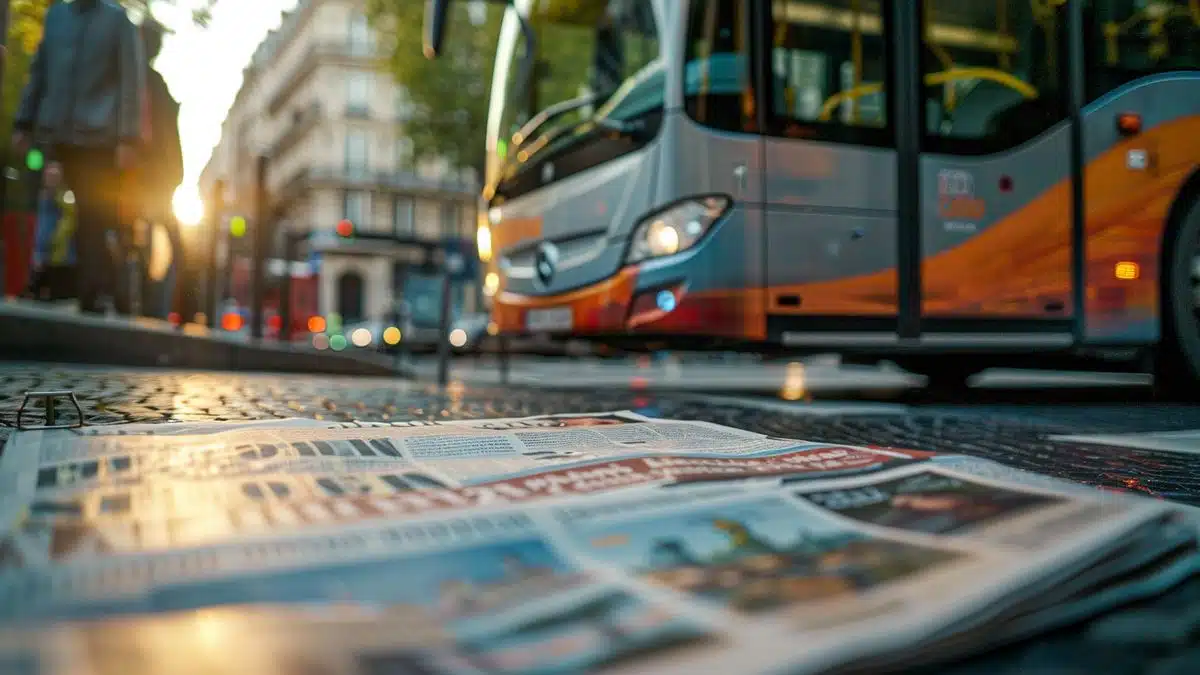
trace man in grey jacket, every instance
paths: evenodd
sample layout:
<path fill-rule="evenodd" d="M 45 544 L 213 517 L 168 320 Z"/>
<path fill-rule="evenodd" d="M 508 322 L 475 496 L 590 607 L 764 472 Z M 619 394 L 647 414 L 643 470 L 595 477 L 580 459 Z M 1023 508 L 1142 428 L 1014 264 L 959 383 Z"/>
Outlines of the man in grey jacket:
<path fill-rule="evenodd" d="M 49 160 L 61 163 L 65 181 L 75 194 L 77 219 L 76 242 L 80 307 L 84 312 L 102 312 L 102 297 L 111 295 L 119 306 L 118 289 L 129 284 L 120 284 L 117 277 L 125 273 L 108 250 L 107 233 L 115 230 L 123 240 L 120 205 L 123 172 L 132 167 L 136 148 L 143 137 L 146 64 L 137 30 L 121 7 L 110 0 L 75 0 L 71 3 L 55 2 L 47 11 L 43 38 L 32 61 L 31 70 L 15 120 L 13 146 L 22 154 L 34 143 L 43 148 Z"/>

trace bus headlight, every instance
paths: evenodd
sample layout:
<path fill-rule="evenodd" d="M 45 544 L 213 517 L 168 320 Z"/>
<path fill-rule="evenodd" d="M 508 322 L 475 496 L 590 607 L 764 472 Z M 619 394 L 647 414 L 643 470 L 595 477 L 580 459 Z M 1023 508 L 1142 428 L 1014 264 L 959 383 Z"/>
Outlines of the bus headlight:
<path fill-rule="evenodd" d="M 685 251 L 695 245 L 704 235 L 731 207 L 731 199 L 723 196 L 705 196 L 684 200 L 646 218 L 635 227 L 626 260 L 626 264 L 673 255 Z"/>

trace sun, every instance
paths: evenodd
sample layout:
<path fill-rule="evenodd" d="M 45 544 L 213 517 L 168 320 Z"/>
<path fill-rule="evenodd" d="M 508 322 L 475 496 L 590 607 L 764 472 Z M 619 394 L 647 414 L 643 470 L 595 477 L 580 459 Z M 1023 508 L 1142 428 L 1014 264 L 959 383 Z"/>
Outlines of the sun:
<path fill-rule="evenodd" d="M 204 218 L 205 207 L 196 189 L 180 186 L 174 193 L 172 203 L 174 214 L 180 225 L 191 227 L 200 224 Z"/>

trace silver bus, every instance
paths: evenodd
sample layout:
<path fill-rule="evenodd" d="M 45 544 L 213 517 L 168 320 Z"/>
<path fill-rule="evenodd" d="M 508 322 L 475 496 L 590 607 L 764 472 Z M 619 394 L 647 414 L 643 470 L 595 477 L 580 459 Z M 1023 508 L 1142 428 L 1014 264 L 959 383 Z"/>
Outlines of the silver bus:
<path fill-rule="evenodd" d="M 958 381 L 1002 358 L 1102 352 L 1149 358 L 1166 389 L 1192 390 L 1200 368 L 1200 3 L 1189 0 L 512 0 L 504 5 L 486 131 L 489 162 L 479 236 L 494 331 L 503 334 L 550 333 L 605 340 L 841 351 L 888 358 L 943 381 Z M 425 53 L 433 58 L 453 35 L 444 26 L 467 0 L 428 0 Z"/>

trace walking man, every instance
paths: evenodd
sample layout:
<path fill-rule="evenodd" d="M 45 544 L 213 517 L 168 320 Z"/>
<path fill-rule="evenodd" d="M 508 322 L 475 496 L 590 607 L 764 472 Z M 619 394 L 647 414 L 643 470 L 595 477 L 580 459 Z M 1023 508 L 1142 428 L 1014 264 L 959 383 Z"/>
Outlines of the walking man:
<path fill-rule="evenodd" d="M 148 61 L 147 86 L 150 120 L 150 138 L 136 169 L 140 216 L 148 226 L 147 243 L 155 241 L 152 234 L 155 227 L 163 227 L 170 245 L 170 266 L 163 279 L 156 280 L 149 274 L 151 255 L 146 251 L 146 272 L 143 276 L 143 314 L 165 319 L 173 308 L 189 319 L 194 311 L 195 289 L 191 288 L 189 269 L 184 255 L 182 239 L 172 208 L 172 198 L 183 178 L 183 158 L 178 127 L 179 105 L 172 95 L 163 77 L 152 65 L 162 49 L 165 27 L 153 19 L 146 19 L 141 28 L 144 53 Z M 175 300 L 177 286 L 182 286 L 182 308 Z"/>
<path fill-rule="evenodd" d="M 118 278 L 126 275 L 109 251 L 106 237 L 111 230 L 118 234 L 118 242 L 129 238 L 122 230 L 120 206 L 121 174 L 133 166 L 136 147 L 143 134 L 146 65 L 137 31 L 121 7 L 109 0 L 78 0 L 53 3 L 47 11 L 43 37 L 31 65 L 30 74 L 14 123 L 13 147 L 22 155 L 34 141 L 48 150 L 49 158 L 62 164 L 66 184 L 73 191 L 76 202 L 76 245 L 78 296 L 82 312 L 104 312 L 102 300 L 107 295 L 120 305 Z"/>

